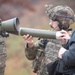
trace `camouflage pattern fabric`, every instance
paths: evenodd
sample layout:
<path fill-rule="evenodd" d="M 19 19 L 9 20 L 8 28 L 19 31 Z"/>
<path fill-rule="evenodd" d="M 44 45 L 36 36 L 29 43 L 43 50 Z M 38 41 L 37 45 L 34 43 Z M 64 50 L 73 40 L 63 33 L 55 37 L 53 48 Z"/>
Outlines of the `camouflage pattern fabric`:
<path fill-rule="evenodd" d="M 27 45 L 25 45 L 25 53 L 27 58 L 34 61 L 32 63 L 32 68 L 34 69 L 34 73 L 37 73 L 37 75 L 48 75 L 47 69 L 46 65 L 51 62 L 57 59 L 58 51 L 59 50 L 61 46 L 59 41 L 58 40 L 48 39 L 47 38 L 47 43 L 45 48 L 44 48 L 40 46 L 39 46 L 41 42 L 41 41 L 42 40 L 44 39 L 39 39 L 41 40 L 38 40 L 39 41 L 35 43 L 33 48 L 27 48 Z"/>
<path fill-rule="evenodd" d="M 48 63 L 56 60 L 58 56 L 58 52 L 61 46 L 61 45 L 60 41 L 54 39 L 53 41 L 53 39 L 49 39 L 49 41 L 46 46 L 45 50 L 45 54 L 46 64 L 48 64 Z"/>
<path fill-rule="evenodd" d="M 5 66 L 6 59 L 6 55 L 7 57 L 6 52 L 5 42 L 4 42 L 2 37 L 0 35 L 0 75 L 4 75 L 5 68 L 6 64 Z"/>

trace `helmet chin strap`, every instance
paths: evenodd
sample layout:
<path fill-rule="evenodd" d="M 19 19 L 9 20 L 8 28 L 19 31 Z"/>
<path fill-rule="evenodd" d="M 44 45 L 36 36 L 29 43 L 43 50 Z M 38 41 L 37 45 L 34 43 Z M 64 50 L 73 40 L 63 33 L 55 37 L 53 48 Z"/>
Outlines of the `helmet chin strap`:
<path fill-rule="evenodd" d="M 58 26 L 60 30 L 64 29 L 62 27 L 62 25 L 59 21 L 58 24 Z"/>
<path fill-rule="evenodd" d="M 51 26 L 49 26 L 53 29 L 51 30 L 56 30 L 56 28 L 59 28 L 60 30 L 64 29 L 62 28 L 62 24 L 61 23 L 57 21 L 58 23 L 58 24 L 55 28 Z"/>

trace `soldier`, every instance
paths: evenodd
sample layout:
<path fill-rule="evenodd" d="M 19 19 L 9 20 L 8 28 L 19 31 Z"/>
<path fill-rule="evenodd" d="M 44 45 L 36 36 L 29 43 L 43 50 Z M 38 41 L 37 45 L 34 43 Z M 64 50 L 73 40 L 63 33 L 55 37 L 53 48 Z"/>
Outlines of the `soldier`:
<path fill-rule="evenodd" d="M 75 21 L 75 17 L 74 12 L 71 8 L 67 6 L 62 6 L 64 7 L 60 6 L 55 7 L 52 11 L 51 9 L 52 12 L 54 10 L 55 12 L 57 8 L 57 14 L 55 15 L 59 15 L 62 17 L 58 17 L 56 18 L 59 23 L 58 25 L 60 29 L 64 26 L 66 28 L 62 28 L 67 31 L 59 31 L 64 34 L 63 37 L 57 38 L 61 40 L 62 46 L 59 50 L 58 55 L 58 60 L 55 61 L 51 63 L 47 64 L 47 68 L 49 73 L 49 75 L 74 75 L 75 73 L 74 62 L 75 62 L 73 59 L 72 61 L 70 60 L 75 58 L 74 56 L 72 57 L 71 58 L 71 53 L 75 51 L 70 51 L 73 50 L 74 50 L 73 45 L 71 45 L 71 43 L 75 44 L 73 43 L 74 41 L 74 37 L 72 33 L 72 28 L 71 30 L 70 25 L 74 23 Z M 71 38 L 71 42 L 67 40 L 70 39 L 71 34 L 73 38 Z M 72 63 L 73 66 L 71 66 Z"/>
<path fill-rule="evenodd" d="M 45 38 L 39 38 L 37 42 L 35 43 L 33 43 L 33 37 L 28 34 L 26 35 L 23 36 L 23 37 L 26 43 L 25 48 L 25 53 L 26 57 L 30 60 L 33 60 L 33 68 L 35 73 L 37 73 L 37 75 L 49 75 L 49 71 L 48 73 L 46 65 L 51 62 L 55 60 L 56 60 L 58 55 L 57 55 L 59 48 L 60 50 L 61 44 L 58 40 L 47 39 Z M 70 7 L 64 5 L 53 7 L 49 6 L 51 5 L 46 5 L 47 11 L 46 12 L 49 17 L 50 21 L 49 26 L 50 24 L 50 26 L 53 30 L 58 31 L 63 29 L 67 31 L 71 30 L 70 27 L 70 23 L 71 25 L 73 23 L 73 19 L 69 16 L 73 16 L 74 14 L 74 13 Z"/>
<path fill-rule="evenodd" d="M 7 56 L 6 52 L 6 48 L 5 43 L 1 34 L 0 35 L 0 75 L 4 75 L 5 69 L 6 64 L 5 66 L 6 60 L 6 56 Z"/>

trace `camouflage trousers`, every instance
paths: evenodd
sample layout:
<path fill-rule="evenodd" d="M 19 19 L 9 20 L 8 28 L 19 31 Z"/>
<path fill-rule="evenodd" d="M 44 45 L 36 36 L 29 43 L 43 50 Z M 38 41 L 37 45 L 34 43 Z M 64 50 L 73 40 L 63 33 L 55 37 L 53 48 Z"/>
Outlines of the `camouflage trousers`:
<path fill-rule="evenodd" d="M 4 75 L 6 63 L 6 57 L 7 57 L 5 44 L 4 42 L 0 40 L 0 75 Z"/>
<path fill-rule="evenodd" d="M 5 67 L 0 67 L 0 75 L 4 75 L 5 69 Z"/>
<path fill-rule="evenodd" d="M 6 55 L 0 55 L 0 75 L 4 75 L 5 69 L 5 65 L 6 67 L 5 63 L 6 59 Z"/>

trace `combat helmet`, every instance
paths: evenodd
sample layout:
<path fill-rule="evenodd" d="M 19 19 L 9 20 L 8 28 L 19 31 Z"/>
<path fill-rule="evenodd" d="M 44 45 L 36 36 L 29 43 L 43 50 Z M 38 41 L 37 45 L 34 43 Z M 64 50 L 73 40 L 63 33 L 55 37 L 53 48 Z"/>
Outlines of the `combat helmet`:
<path fill-rule="evenodd" d="M 70 7 L 65 5 L 61 5 L 53 7 L 53 5 L 45 5 L 46 9 L 46 12 L 50 19 L 54 21 L 58 21 L 59 24 L 58 25 L 61 31 L 61 29 L 62 29 L 66 30 L 70 28 L 70 25 L 74 23 L 75 21 L 75 17 L 74 12 Z"/>

